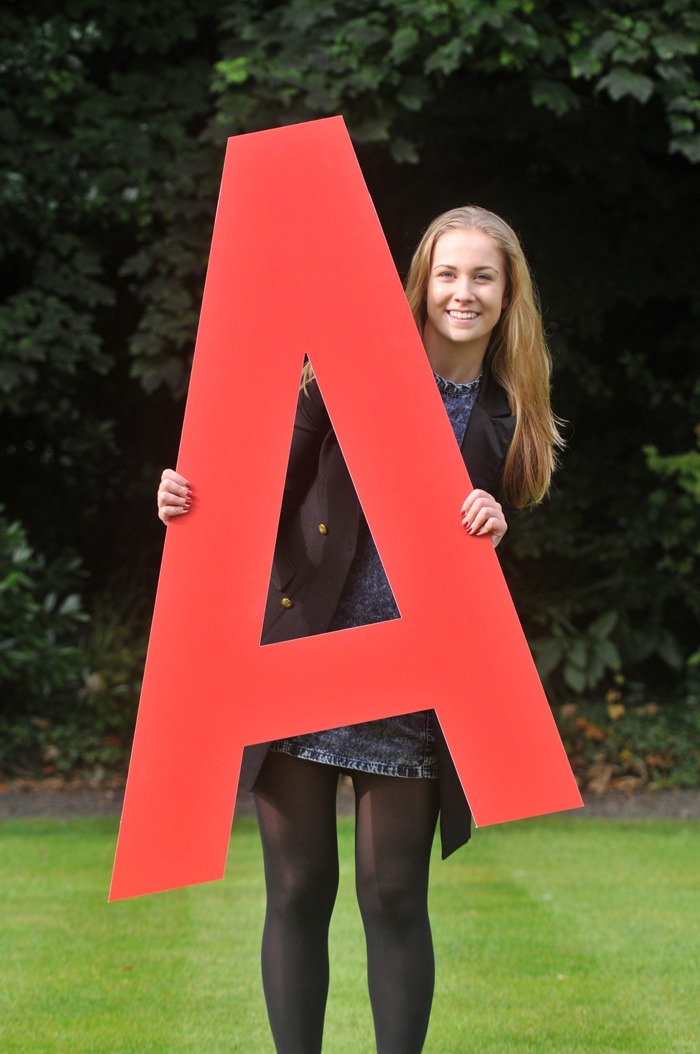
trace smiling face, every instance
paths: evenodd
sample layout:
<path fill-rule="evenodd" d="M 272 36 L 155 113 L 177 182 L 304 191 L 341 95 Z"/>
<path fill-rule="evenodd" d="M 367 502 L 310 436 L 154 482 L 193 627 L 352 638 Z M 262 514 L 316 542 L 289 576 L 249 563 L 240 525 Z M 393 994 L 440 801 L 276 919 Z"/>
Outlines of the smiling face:
<path fill-rule="evenodd" d="M 471 380 L 478 376 L 493 331 L 506 304 L 506 267 L 502 252 L 488 235 L 476 229 L 457 229 L 447 231 L 436 240 L 433 251 L 426 300 L 427 316 L 423 332 L 423 341 L 433 369 L 444 377 L 458 382 Z"/>

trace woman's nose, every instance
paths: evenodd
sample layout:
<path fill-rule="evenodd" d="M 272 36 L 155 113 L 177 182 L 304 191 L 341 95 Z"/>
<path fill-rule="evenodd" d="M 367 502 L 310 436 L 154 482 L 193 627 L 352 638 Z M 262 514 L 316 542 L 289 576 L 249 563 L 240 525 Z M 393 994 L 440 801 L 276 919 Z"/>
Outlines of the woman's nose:
<path fill-rule="evenodd" d="M 473 298 L 473 294 L 471 284 L 468 279 L 464 279 L 458 286 L 455 291 L 456 298 L 464 302 L 469 301 Z"/>

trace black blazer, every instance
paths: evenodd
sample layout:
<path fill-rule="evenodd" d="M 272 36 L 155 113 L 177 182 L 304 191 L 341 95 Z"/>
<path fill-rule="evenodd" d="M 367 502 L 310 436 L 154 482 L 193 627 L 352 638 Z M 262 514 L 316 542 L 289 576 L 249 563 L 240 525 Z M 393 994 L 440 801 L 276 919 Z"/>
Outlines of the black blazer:
<path fill-rule="evenodd" d="M 360 505 L 317 384 L 310 385 L 307 394 L 300 391 L 261 643 L 267 644 L 325 632 L 335 612 L 357 545 Z M 485 369 L 461 449 L 474 488 L 483 489 L 500 499 L 503 467 L 516 424 L 503 389 Z M 470 838 L 471 818 L 466 800 L 442 733 L 438 734 L 442 854 L 444 858 Z M 268 750 L 268 743 L 248 747 L 244 752 L 240 784 L 251 790 Z"/>

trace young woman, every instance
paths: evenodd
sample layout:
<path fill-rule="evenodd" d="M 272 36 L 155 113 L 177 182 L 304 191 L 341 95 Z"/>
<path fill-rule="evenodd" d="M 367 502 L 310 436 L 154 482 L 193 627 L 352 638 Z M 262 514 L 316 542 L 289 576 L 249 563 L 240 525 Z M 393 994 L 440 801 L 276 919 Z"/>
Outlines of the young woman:
<path fill-rule="evenodd" d="M 339 774 L 348 773 L 354 785 L 356 804 L 356 889 L 366 936 L 369 986 L 378 1054 L 418 1054 L 423 1049 L 433 995 L 434 964 L 427 898 L 430 853 L 439 814 L 444 856 L 470 838 L 469 809 L 432 710 L 309 734 L 247 748 L 241 782 L 254 792 L 264 856 L 267 902 L 262 951 L 263 983 L 277 1054 L 317 1054 L 321 1049 L 328 980 L 328 930 L 338 884 L 336 797 Z M 516 234 L 501 218 L 481 208 L 464 206 L 441 215 L 427 229 L 413 258 L 405 290 L 474 488 L 460 510 L 467 535 L 488 536 L 497 547 L 508 528 L 504 510 L 539 502 L 547 492 L 560 439 L 550 405 L 550 363 L 530 274 Z M 262 641 L 266 643 L 395 618 L 398 612 L 309 364 L 302 378 Z M 164 522 L 188 512 L 193 498 L 186 478 L 165 469 L 158 493 L 159 515 Z"/>

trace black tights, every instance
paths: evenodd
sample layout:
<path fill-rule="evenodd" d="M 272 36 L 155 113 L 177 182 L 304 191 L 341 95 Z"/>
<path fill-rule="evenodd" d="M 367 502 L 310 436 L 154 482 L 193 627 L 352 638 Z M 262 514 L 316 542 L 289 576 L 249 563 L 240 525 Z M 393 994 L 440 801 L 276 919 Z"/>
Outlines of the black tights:
<path fill-rule="evenodd" d="M 267 903 L 262 949 L 263 985 L 277 1054 L 316 1054 L 320 1053 L 328 985 L 328 930 L 338 885 L 338 858 L 336 824 L 337 768 L 271 751 L 255 784 L 255 798 L 264 856 Z M 356 800 L 356 889 L 366 937 L 369 988 L 378 1054 L 418 1054 L 423 1048 L 431 1007 L 434 982 L 434 963 L 427 900 L 430 852 L 438 813 L 437 780 L 405 779 L 358 772 L 352 774 Z"/>

